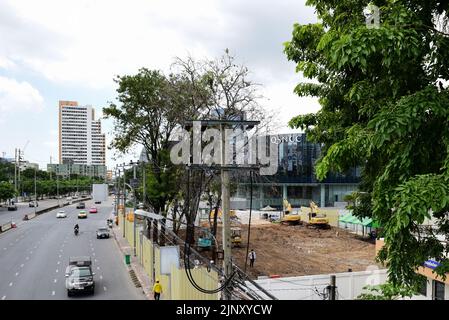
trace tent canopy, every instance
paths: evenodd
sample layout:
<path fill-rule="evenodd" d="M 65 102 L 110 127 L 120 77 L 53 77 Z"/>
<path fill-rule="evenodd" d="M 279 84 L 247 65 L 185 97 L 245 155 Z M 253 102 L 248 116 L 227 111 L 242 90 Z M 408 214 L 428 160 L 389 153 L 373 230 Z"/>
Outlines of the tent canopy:
<path fill-rule="evenodd" d="M 353 224 L 362 225 L 366 227 L 379 228 L 379 223 L 371 218 L 366 217 L 361 220 L 357 217 L 350 213 L 339 217 L 339 222 L 345 223 L 349 223 Z"/>
<path fill-rule="evenodd" d="M 276 211 L 276 209 L 268 205 L 268 206 L 265 207 L 260 209 L 260 211 Z"/>

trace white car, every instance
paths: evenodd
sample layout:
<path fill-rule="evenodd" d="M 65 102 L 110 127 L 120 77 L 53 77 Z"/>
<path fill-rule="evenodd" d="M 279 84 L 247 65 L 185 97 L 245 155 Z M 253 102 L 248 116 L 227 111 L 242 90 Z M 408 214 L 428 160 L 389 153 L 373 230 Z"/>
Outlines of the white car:
<path fill-rule="evenodd" d="M 60 211 L 56 214 L 56 218 L 65 218 L 67 217 L 67 213 L 66 215 L 65 211 L 62 210 Z"/>

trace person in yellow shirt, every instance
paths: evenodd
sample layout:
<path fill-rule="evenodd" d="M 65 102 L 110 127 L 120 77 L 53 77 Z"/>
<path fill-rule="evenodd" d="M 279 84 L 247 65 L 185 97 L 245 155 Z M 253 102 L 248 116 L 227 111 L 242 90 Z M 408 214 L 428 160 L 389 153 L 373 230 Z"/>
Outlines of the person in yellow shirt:
<path fill-rule="evenodd" d="M 160 295 L 162 292 L 162 287 L 160 283 L 159 284 L 159 280 L 156 280 L 156 282 L 153 287 L 154 296 L 154 300 L 160 300 Z"/>

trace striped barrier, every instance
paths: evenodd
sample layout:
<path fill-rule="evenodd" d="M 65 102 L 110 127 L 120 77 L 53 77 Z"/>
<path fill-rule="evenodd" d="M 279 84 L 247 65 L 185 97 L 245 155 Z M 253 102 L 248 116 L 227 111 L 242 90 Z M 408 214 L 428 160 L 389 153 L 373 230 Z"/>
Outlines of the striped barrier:
<path fill-rule="evenodd" d="M 12 227 L 11 223 L 6 223 L 8 224 L 1 225 L 0 228 L 0 232 L 4 232 L 12 228 Z"/>
<path fill-rule="evenodd" d="M 24 220 L 26 221 L 32 219 L 36 217 L 36 214 L 32 213 L 34 214 L 26 214 L 23 219 Z"/>

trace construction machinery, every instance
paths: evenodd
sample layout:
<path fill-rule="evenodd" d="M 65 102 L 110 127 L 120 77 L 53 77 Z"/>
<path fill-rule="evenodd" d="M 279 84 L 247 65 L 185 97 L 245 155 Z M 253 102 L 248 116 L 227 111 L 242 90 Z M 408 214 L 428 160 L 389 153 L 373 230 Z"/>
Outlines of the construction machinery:
<path fill-rule="evenodd" d="M 197 243 L 197 247 L 199 251 L 208 250 L 210 250 L 212 246 L 212 235 L 209 229 L 209 228 L 202 227 L 199 235 Z"/>
<path fill-rule="evenodd" d="M 242 242 L 242 237 L 241 233 L 242 229 L 239 227 L 233 227 L 230 229 L 231 233 L 231 242 L 233 247 L 240 247 Z"/>
<path fill-rule="evenodd" d="M 319 214 L 319 209 L 317 205 L 312 201 L 310 202 L 310 206 L 309 219 L 308 226 L 319 228 L 326 229 L 330 228 L 329 220 L 326 215 L 327 214 Z"/>
<path fill-rule="evenodd" d="M 286 198 L 285 200 L 284 198 L 284 204 L 283 202 L 284 208 L 284 215 L 281 219 L 281 223 L 284 224 L 296 225 L 301 223 L 301 218 L 298 212 L 293 212 L 291 205 Z"/>

